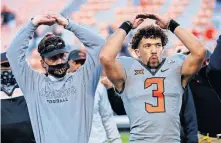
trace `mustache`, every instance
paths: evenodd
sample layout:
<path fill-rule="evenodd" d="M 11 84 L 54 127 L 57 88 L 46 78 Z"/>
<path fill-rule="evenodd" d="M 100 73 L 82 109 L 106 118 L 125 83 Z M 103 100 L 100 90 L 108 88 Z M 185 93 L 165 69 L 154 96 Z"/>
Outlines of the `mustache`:
<path fill-rule="evenodd" d="M 157 55 L 153 55 L 148 59 L 154 58 L 159 59 Z"/>

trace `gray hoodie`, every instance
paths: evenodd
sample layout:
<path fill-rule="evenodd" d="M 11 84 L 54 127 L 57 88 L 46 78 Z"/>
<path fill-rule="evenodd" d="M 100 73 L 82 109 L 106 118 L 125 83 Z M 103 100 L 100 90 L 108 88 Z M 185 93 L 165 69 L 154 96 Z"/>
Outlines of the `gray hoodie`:
<path fill-rule="evenodd" d="M 12 70 L 19 86 L 24 94 L 26 99 L 32 125 L 35 138 L 37 143 L 87 143 L 89 138 L 93 114 L 94 95 L 101 72 L 101 66 L 99 62 L 99 53 L 105 41 L 99 36 L 86 28 L 71 21 L 69 23 L 66 29 L 73 32 L 75 34 L 88 50 L 87 60 L 84 65 L 77 72 L 69 74 L 62 78 L 55 78 L 51 76 L 46 76 L 31 69 L 26 60 L 25 53 L 28 47 L 29 42 L 33 34 L 37 27 L 30 22 L 18 32 L 16 36 L 11 43 L 7 51 L 8 59 L 12 68 Z"/>

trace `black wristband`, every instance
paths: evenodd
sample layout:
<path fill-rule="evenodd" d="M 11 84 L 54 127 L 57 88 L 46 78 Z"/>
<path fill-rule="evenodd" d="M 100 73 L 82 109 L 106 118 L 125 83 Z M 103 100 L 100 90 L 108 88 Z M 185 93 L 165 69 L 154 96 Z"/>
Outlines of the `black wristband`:
<path fill-rule="evenodd" d="M 126 34 L 128 34 L 132 28 L 132 23 L 130 21 L 126 21 L 124 22 L 123 22 L 119 28 L 123 29 L 124 31 L 125 29 Z"/>
<path fill-rule="evenodd" d="M 173 34 L 175 30 L 180 24 L 175 21 L 176 20 L 171 19 L 169 22 L 168 28 Z"/>

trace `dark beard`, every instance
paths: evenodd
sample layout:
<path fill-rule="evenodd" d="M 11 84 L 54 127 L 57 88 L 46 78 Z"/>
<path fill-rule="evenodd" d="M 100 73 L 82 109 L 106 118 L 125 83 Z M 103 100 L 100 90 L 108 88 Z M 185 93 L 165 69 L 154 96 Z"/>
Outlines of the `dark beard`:
<path fill-rule="evenodd" d="M 150 65 L 152 64 L 148 61 L 147 63 L 147 67 L 151 69 L 156 69 L 160 66 L 160 62 L 158 61 L 156 62 L 157 64 L 158 65 L 154 67 Z"/>

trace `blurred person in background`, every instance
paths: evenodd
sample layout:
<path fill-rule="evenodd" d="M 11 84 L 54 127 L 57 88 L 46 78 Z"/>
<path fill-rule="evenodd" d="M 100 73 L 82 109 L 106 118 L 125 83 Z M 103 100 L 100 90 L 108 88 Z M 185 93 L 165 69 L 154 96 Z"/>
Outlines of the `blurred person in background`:
<path fill-rule="evenodd" d="M 17 83 L 11 70 L 11 68 L 5 53 L 1 53 L 1 97 L 0 95 L 1 102 L 1 139 L 2 143 L 35 143 L 35 141 L 29 116 L 27 105 L 24 97 L 23 94 L 19 88 Z"/>
<path fill-rule="evenodd" d="M 104 85 L 100 82 L 99 81 L 95 94 L 94 105 L 93 116 L 92 127 L 89 140 L 89 143 L 107 143 L 108 141 L 112 143 L 121 143 L 120 135 L 113 117 L 113 112 L 112 110 L 108 99 L 107 90 Z M 80 67 L 84 66 L 84 64 L 86 60 L 86 53 L 83 52 L 79 50 L 74 50 L 69 54 L 68 61 L 69 65 L 69 69 L 68 72 L 76 72 Z"/>
<path fill-rule="evenodd" d="M 220 34 L 218 41 L 217 39 L 217 44 L 215 49 L 213 53 L 210 58 L 210 61 L 208 67 L 207 76 L 209 80 L 211 85 L 217 94 L 218 94 L 220 100 L 221 96 L 221 89 L 219 85 L 221 85 L 221 56 L 220 57 L 221 53 L 221 36 Z"/>
<path fill-rule="evenodd" d="M 3 5 L 1 11 L 1 22 L 2 26 L 7 26 L 11 27 L 15 26 L 16 23 L 15 18 L 15 14 L 5 5 Z"/>
<path fill-rule="evenodd" d="M 15 38 L 12 41 L 7 51 L 8 59 L 16 80 L 26 99 L 35 139 L 37 143 L 68 143 L 72 142 L 81 143 L 86 143 L 88 142 L 91 129 L 93 114 L 93 109 L 95 92 L 101 73 L 101 66 L 99 63 L 99 53 L 105 41 L 98 35 L 87 28 L 65 18 L 59 14 L 45 14 L 41 15 L 37 15 L 25 26 L 17 33 Z M 55 23 L 74 33 L 88 50 L 88 55 L 83 67 L 76 72 L 67 74 L 68 66 L 68 50 L 63 39 L 52 34 L 47 34 L 40 42 L 38 46 L 38 51 L 41 57 L 41 64 L 47 74 L 41 74 L 30 68 L 29 64 L 27 63 L 25 54 L 30 40 L 36 29 L 41 25 L 53 25 Z"/>
<path fill-rule="evenodd" d="M 107 41 L 100 54 L 100 61 L 108 77 L 114 85 L 116 90 L 120 93 L 124 103 L 125 109 L 129 117 L 131 126 L 130 135 L 130 142 L 142 143 L 147 142 L 161 142 L 180 143 L 180 119 L 179 115 L 181 107 L 183 93 L 186 86 L 191 77 L 198 71 L 203 61 L 206 51 L 201 42 L 191 33 L 181 27 L 176 21 L 162 18 L 162 17 L 152 14 L 141 14 L 136 16 L 136 18 L 130 21 L 125 21 L 120 27 Z M 130 30 L 135 28 L 143 22 L 145 17 L 156 20 L 156 23 L 159 27 L 151 25 L 141 29 L 135 34 L 132 41 L 132 45 L 140 59 L 140 61 L 127 57 L 121 57 L 117 60 L 115 59 L 127 34 Z M 186 59 L 182 54 L 177 54 L 163 59 L 162 56 L 163 48 L 168 42 L 167 36 L 162 29 L 167 29 L 167 28 L 173 32 L 184 44 L 192 52 Z"/>
<path fill-rule="evenodd" d="M 74 50 L 70 52 L 68 58 L 69 69 L 68 70 L 69 73 L 75 72 L 85 63 L 86 59 L 86 53 L 80 50 Z"/>
<path fill-rule="evenodd" d="M 190 91 L 185 96 L 193 97 L 193 99 L 196 111 L 198 125 L 199 137 L 199 142 L 202 143 L 210 143 L 208 142 L 216 143 L 220 143 L 221 141 L 221 105 L 221 94 L 220 90 L 221 80 L 221 56 L 220 58 L 221 52 L 221 35 L 217 41 L 217 43 L 216 48 L 212 54 L 207 50 L 206 58 L 205 58 L 202 66 L 200 70 L 192 79 L 189 83 L 188 90 Z M 192 110 L 190 107 L 189 109 L 185 109 L 187 110 L 188 118 L 191 120 L 191 117 L 195 118 L 193 114 L 192 115 Z M 178 52 L 188 51 L 185 47 L 179 47 L 178 46 L 177 51 Z M 190 129 L 191 127 L 191 121 L 184 123 L 189 127 Z M 190 106 L 187 104 L 192 104 L 192 101 L 188 102 L 187 101 L 185 107 Z M 185 132 L 185 136 L 189 136 L 188 132 Z"/>
<path fill-rule="evenodd" d="M 190 83 L 190 87 L 193 94 L 194 101 L 196 109 L 198 125 L 199 135 L 199 141 L 202 143 L 206 143 L 211 141 L 213 143 L 220 143 L 221 141 L 221 108 L 221 91 L 220 87 L 221 83 L 221 56 L 220 58 L 221 52 L 221 36 L 217 41 L 217 45 L 213 53 L 210 57 L 208 55 L 206 59 L 205 58 L 204 64 L 200 71 L 195 75 L 193 79 Z"/>

